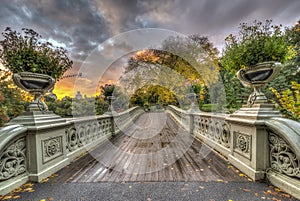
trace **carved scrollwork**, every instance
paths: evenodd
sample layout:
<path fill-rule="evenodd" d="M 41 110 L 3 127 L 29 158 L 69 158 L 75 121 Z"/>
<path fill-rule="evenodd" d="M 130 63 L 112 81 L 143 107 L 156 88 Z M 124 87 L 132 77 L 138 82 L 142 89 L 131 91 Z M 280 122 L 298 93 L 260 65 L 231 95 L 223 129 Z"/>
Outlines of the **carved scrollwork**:
<path fill-rule="evenodd" d="M 194 132 L 210 138 L 214 140 L 215 142 L 224 146 L 227 148 L 230 148 L 230 141 L 231 137 L 229 124 L 226 122 L 224 122 L 224 119 L 213 119 L 209 117 L 201 116 L 194 116 L 194 126 L 195 124 Z"/>
<path fill-rule="evenodd" d="M 269 132 L 270 153 L 270 158 L 271 168 L 281 173 L 285 174 L 289 176 L 296 177 L 300 178 L 300 159 L 298 158 L 293 150 L 285 140 L 274 133 L 270 131 Z"/>
<path fill-rule="evenodd" d="M 67 145 L 67 149 L 70 151 L 72 151 L 76 150 L 78 143 L 78 136 L 76 130 L 76 128 L 72 127 L 71 128 L 66 130 Z"/>
<path fill-rule="evenodd" d="M 20 138 L 22 139 L 19 139 L 14 142 L 1 153 L 0 158 L 0 181 L 9 179 L 18 175 L 22 174 L 26 172 L 26 142 L 25 138 Z"/>
<path fill-rule="evenodd" d="M 214 128 L 215 135 L 214 136 L 217 142 L 220 143 L 221 139 L 221 127 L 219 122 L 217 120 L 214 124 L 215 126 L 215 130 Z"/>
<path fill-rule="evenodd" d="M 236 145 L 237 149 L 244 153 L 249 153 L 250 151 L 250 137 L 246 135 L 240 134 L 237 137 L 236 141 Z"/>
<path fill-rule="evenodd" d="M 222 128 L 221 141 L 224 146 L 228 148 L 230 148 L 230 129 L 228 124 L 226 123 L 224 124 L 223 124 Z"/>
<path fill-rule="evenodd" d="M 111 126 L 111 121 L 108 117 L 104 119 L 100 119 L 97 121 L 82 123 L 78 124 L 75 128 L 75 125 L 71 127 L 66 129 L 66 134 L 67 144 L 66 146 L 68 151 L 71 152 L 75 151 L 77 149 L 93 142 L 101 137 L 105 135 L 111 134 L 112 131 Z"/>
<path fill-rule="evenodd" d="M 43 148 L 43 162 L 45 163 L 59 156 L 63 155 L 62 142 L 62 136 L 59 136 L 57 137 L 44 140 L 42 140 Z"/>
<path fill-rule="evenodd" d="M 53 139 L 51 140 L 50 140 L 46 142 L 45 143 L 45 152 L 49 157 L 53 156 L 60 151 L 60 141 L 59 143 L 58 139 Z"/>

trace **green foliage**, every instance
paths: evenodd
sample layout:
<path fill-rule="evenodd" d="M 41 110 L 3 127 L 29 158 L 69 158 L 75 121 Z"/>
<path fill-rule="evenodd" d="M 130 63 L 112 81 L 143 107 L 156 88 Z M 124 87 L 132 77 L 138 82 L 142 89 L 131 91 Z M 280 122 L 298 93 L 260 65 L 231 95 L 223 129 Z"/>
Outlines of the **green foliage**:
<path fill-rule="evenodd" d="M 294 55 L 294 52 L 290 45 L 284 32 L 282 29 L 282 25 L 272 25 L 272 20 L 267 20 L 264 24 L 259 21 L 254 21 L 254 24 L 250 25 L 246 23 L 242 23 L 239 28 L 239 31 L 237 35 L 230 34 L 225 40 L 226 43 L 222 58 L 221 59 L 221 64 L 229 71 L 236 73 L 239 69 L 254 65 L 261 62 L 272 61 L 277 61 L 283 63 L 289 59 Z"/>
<path fill-rule="evenodd" d="M 291 85 L 292 85 L 291 89 L 287 89 L 285 90 L 280 94 L 276 89 L 272 88 L 270 90 L 275 94 L 278 99 L 277 103 L 279 107 L 283 114 L 292 119 L 300 121 L 300 83 L 292 82 Z"/>
<path fill-rule="evenodd" d="M 73 62 L 68 58 L 67 54 L 67 50 L 61 47 L 54 47 L 51 43 L 43 41 L 38 33 L 31 29 L 23 28 L 21 33 L 14 31 L 8 27 L 2 34 L 4 38 L 0 43 L 1 47 L 0 52 L 0 59 L 4 66 L 5 66 L 14 73 L 18 73 L 26 71 L 29 72 L 45 74 L 52 76 L 54 78 L 59 79 L 64 73 L 66 71 L 72 67 Z"/>
<path fill-rule="evenodd" d="M 108 111 L 108 104 L 103 98 L 103 97 L 98 96 L 89 98 L 85 97 L 81 99 L 73 99 L 70 97 L 66 96 L 61 100 L 56 100 L 49 97 L 45 97 L 45 101 L 48 106 L 49 110 L 54 112 L 54 113 L 63 117 L 84 116 L 97 115 L 101 115 Z"/>
<path fill-rule="evenodd" d="M 192 35 L 187 38 L 183 37 L 170 37 L 165 40 L 162 45 L 162 50 L 148 49 L 139 51 L 128 60 L 128 65 L 126 66 L 125 73 L 126 73 L 140 66 L 146 66 L 142 64 L 150 64 L 159 65 L 173 70 L 192 83 L 197 82 L 201 84 L 209 85 L 217 80 L 218 72 L 218 65 L 217 60 L 218 50 L 209 42 L 208 38 L 195 34 L 197 35 Z"/>
<path fill-rule="evenodd" d="M 100 87 L 101 92 L 101 96 L 102 94 L 105 98 L 105 100 L 108 100 L 108 97 L 113 96 L 113 94 L 115 90 L 115 85 L 111 84 L 106 84 Z"/>
<path fill-rule="evenodd" d="M 0 90 L 0 127 L 4 125 L 9 119 L 9 117 L 7 115 L 7 108 L 3 105 L 4 99 L 3 95 L 2 97 L 2 93 Z"/>
<path fill-rule="evenodd" d="M 157 85 L 151 85 L 139 89 L 134 93 L 130 100 L 131 105 L 137 106 L 148 107 L 152 105 L 156 105 L 156 104 L 164 106 L 171 105 L 178 105 L 178 101 L 176 99 L 175 95 L 169 91 L 165 88 Z"/>
<path fill-rule="evenodd" d="M 7 122 L 12 118 L 13 118 L 19 115 L 23 112 L 24 112 L 24 107 L 29 103 L 25 100 L 28 99 L 28 94 L 17 87 L 14 84 L 11 78 L 11 73 L 6 71 L 0 70 L 0 126 L 4 126 L 2 125 Z"/>

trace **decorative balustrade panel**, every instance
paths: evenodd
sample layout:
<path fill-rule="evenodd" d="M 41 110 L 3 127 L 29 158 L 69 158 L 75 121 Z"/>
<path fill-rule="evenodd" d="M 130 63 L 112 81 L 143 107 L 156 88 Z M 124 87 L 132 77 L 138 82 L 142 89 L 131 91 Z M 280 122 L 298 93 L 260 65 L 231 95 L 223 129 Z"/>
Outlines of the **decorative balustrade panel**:
<path fill-rule="evenodd" d="M 95 120 L 86 121 L 77 123 L 73 123 L 72 126 L 66 129 L 66 141 L 67 139 L 66 146 L 68 151 L 71 152 L 88 144 L 104 136 L 112 134 L 112 124 L 111 117 L 106 117 L 108 118 L 102 118 Z"/>
<path fill-rule="evenodd" d="M 224 117 L 216 118 L 217 117 L 207 116 L 208 115 L 204 116 L 198 114 L 194 114 L 194 132 L 195 134 L 199 134 L 208 138 L 216 142 L 217 143 L 222 145 L 227 148 L 230 148 L 230 140 L 231 136 L 230 131 L 230 127 L 228 123 L 226 122 Z"/>
<path fill-rule="evenodd" d="M 285 140 L 281 137 L 273 132 L 269 130 L 268 132 L 269 134 L 270 154 L 270 165 L 272 169 L 289 176 L 294 177 L 300 178 L 300 158 L 298 158 L 295 152 L 287 142 L 286 140 Z"/>
<path fill-rule="evenodd" d="M 26 172 L 27 168 L 26 167 L 26 160 L 27 162 L 26 153 L 26 141 L 25 137 L 13 141 L 7 148 L 6 148 L 1 152 L 0 159 L 0 181 L 3 181 L 22 174 Z"/>

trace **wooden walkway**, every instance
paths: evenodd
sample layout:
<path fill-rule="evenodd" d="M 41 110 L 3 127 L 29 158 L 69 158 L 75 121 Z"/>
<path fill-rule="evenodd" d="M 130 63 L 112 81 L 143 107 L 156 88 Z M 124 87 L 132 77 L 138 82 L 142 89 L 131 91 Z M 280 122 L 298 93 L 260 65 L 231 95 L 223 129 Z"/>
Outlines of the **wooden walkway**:
<path fill-rule="evenodd" d="M 54 182 L 90 182 L 113 181 L 117 182 L 128 181 L 215 181 L 219 180 L 228 181 L 247 181 L 245 177 L 240 177 L 236 170 L 225 160 L 194 138 L 181 128 L 165 113 L 145 113 L 131 126 L 108 141 L 100 145 L 92 151 L 58 172 L 58 176 L 51 180 Z"/>

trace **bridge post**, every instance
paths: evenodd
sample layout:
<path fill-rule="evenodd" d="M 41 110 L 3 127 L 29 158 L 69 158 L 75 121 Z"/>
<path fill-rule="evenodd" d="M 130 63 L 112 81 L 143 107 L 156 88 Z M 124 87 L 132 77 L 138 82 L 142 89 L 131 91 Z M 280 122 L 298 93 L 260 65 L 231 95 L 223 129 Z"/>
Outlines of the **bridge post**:
<path fill-rule="evenodd" d="M 226 119 L 231 126 L 231 153 L 229 156 L 229 161 L 255 181 L 264 179 L 266 170 L 269 166 L 269 149 L 268 134 L 265 125 L 265 121 L 273 117 L 279 117 L 282 115 L 275 109 L 273 104 L 267 104 L 255 104 L 251 107 L 247 106 L 244 106 L 239 110 L 231 115 Z"/>
<path fill-rule="evenodd" d="M 7 125 L 11 125 L 20 124 L 27 128 L 27 135 L 28 169 L 28 176 L 30 181 L 40 182 L 42 179 L 46 178 L 60 169 L 64 167 L 69 164 L 66 155 L 66 143 L 65 128 L 67 124 L 65 119 L 57 115 L 50 111 L 39 111 L 36 110 L 32 111 L 27 111 L 15 118 L 10 121 Z"/>
<path fill-rule="evenodd" d="M 189 115 L 189 132 L 191 136 L 194 136 L 194 127 L 195 129 L 194 122 L 194 116 L 193 112 L 189 112 L 188 117 Z"/>
<path fill-rule="evenodd" d="M 114 117 L 112 114 L 110 118 L 111 124 L 111 131 L 113 137 L 116 133 L 116 126 L 115 122 Z"/>

